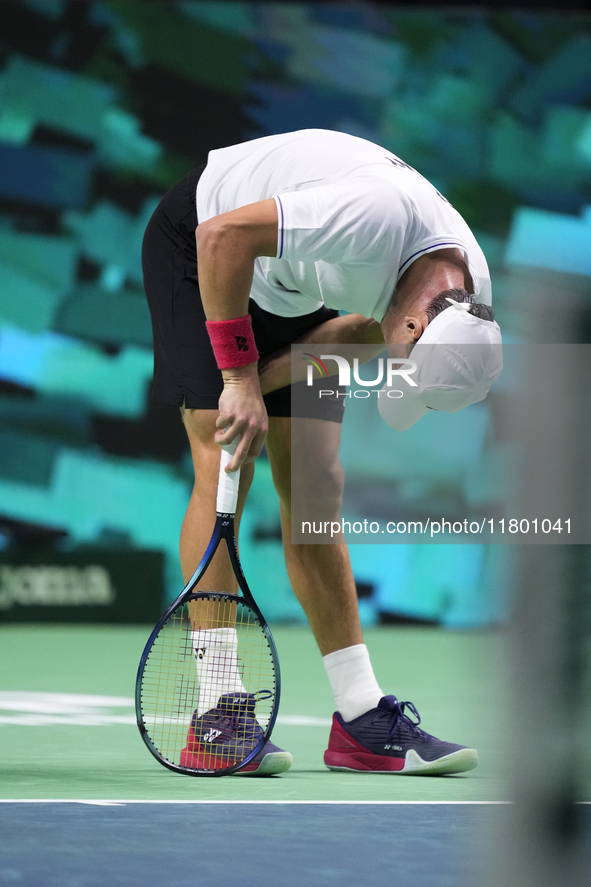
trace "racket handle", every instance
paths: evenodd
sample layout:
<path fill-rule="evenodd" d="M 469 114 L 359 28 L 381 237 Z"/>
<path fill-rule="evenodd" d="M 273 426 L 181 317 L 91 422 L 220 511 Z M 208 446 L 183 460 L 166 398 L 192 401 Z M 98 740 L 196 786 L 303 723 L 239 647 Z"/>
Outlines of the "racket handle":
<path fill-rule="evenodd" d="M 230 473 L 225 472 L 226 467 L 235 453 L 241 437 L 237 436 L 232 442 L 226 445 L 222 446 L 218 484 L 216 506 L 217 513 L 233 514 L 237 513 L 236 512 L 240 474 L 240 469 Z"/>

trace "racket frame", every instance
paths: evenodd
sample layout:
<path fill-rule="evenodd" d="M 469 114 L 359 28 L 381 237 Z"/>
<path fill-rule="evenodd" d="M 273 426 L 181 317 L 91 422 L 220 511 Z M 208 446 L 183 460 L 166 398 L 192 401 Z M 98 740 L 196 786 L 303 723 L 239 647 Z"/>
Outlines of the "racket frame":
<path fill-rule="evenodd" d="M 153 630 L 143 651 L 136 678 L 135 699 L 136 716 L 139 732 L 146 746 L 159 762 L 172 771 L 185 775 L 198 776 L 219 776 L 230 775 L 246 766 L 258 753 L 269 738 L 275 723 L 279 707 L 281 684 L 279 662 L 275 643 L 267 623 L 251 592 L 241 567 L 234 530 L 234 513 L 226 513 L 216 512 L 216 520 L 211 539 L 200 563 L 180 594 L 167 609 Z M 218 770 L 185 768 L 166 759 L 153 743 L 144 722 L 141 704 L 142 680 L 145 666 L 154 641 L 162 628 L 176 609 L 187 601 L 207 598 L 218 597 L 229 602 L 246 603 L 254 612 L 271 651 L 275 672 L 275 693 L 271 716 L 260 741 L 244 759 L 234 766 Z M 242 595 L 222 592 L 192 592 L 194 588 L 205 573 L 222 540 L 225 540 L 233 571 Z"/>

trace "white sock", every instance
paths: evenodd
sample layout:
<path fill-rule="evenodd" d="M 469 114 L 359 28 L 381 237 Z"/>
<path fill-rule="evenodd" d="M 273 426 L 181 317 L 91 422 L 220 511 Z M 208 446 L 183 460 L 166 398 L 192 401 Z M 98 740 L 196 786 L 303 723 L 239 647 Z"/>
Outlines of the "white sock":
<path fill-rule="evenodd" d="M 383 694 L 376 680 L 370 660 L 366 644 L 358 644 L 332 652 L 323 657 L 323 662 L 334 694 L 336 707 L 345 721 L 349 721 L 376 707 Z"/>
<path fill-rule="evenodd" d="M 234 692 L 247 692 L 242 682 L 238 667 L 237 646 L 238 642 L 236 628 L 219 628 L 217 629 L 203 629 L 192 631 L 192 641 L 199 683 L 198 717 L 216 706 L 221 695 Z"/>

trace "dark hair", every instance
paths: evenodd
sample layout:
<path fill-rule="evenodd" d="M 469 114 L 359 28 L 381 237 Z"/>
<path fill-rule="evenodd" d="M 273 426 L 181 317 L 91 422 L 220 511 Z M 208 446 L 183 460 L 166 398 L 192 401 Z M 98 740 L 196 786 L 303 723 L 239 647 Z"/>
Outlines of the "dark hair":
<path fill-rule="evenodd" d="M 487 321 L 491 321 L 495 318 L 493 310 L 490 306 L 475 302 L 473 296 L 468 293 L 464 288 L 452 288 L 443 291 L 433 298 L 426 308 L 426 312 L 429 323 L 440 313 L 451 305 L 446 298 L 450 298 L 457 302 L 468 302 L 472 304 L 468 313 Z"/>

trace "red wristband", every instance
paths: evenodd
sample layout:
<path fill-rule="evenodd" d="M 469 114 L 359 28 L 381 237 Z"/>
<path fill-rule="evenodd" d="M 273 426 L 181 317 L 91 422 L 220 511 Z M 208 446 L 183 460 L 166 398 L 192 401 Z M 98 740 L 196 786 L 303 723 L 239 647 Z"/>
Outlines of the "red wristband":
<path fill-rule="evenodd" d="M 219 369 L 224 369 L 242 366 L 258 361 L 259 356 L 254 337 L 250 314 L 240 318 L 218 321 L 206 321 L 206 326 L 211 342 L 216 360 Z"/>

